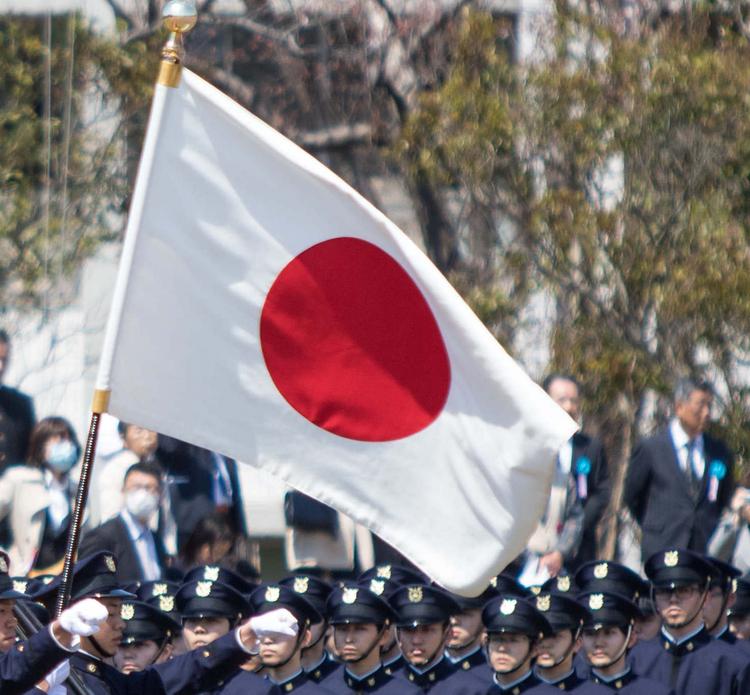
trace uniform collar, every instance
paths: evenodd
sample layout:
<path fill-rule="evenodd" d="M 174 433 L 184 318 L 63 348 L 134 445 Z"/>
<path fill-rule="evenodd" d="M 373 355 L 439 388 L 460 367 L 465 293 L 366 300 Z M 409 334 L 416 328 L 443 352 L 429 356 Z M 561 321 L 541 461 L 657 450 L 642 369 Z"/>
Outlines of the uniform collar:
<path fill-rule="evenodd" d="M 481 645 L 477 645 L 475 649 L 459 658 L 454 658 L 446 651 L 445 656 L 458 670 L 469 670 L 475 666 L 486 664 L 486 660 Z"/>
<path fill-rule="evenodd" d="M 696 650 L 706 645 L 714 640 L 707 631 L 703 625 L 700 629 L 682 638 L 679 642 L 675 642 L 673 637 L 662 627 L 661 642 L 663 649 L 675 656 L 681 656 Z"/>
<path fill-rule="evenodd" d="M 401 654 L 399 654 L 394 658 L 389 661 L 383 662 L 383 666 L 385 671 L 388 675 L 392 675 L 395 672 L 403 668 L 405 664 L 405 660 Z"/>
<path fill-rule="evenodd" d="M 325 652 L 323 657 L 317 664 L 310 668 L 304 670 L 308 678 L 316 683 L 318 683 L 331 673 L 339 668 L 339 664 L 332 660 Z"/>
<path fill-rule="evenodd" d="M 534 672 L 535 676 L 543 683 L 557 687 L 561 690 L 569 690 L 571 689 L 580 682 L 580 681 L 573 667 L 569 672 L 556 680 L 549 680 L 545 678 L 541 674 L 539 669 L 535 669 Z"/>
<path fill-rule="evenodd" d="M 282 682 L 276 682 L 269 677 L 269 681 L 280 693 L 290 693 L 308 681 L 304 671 L 301 669 L 296 674 Z"/>
<path fill-rule="evenodd" d="M 347 670 L 345 670 L 344 679 L 348 688 L 358 692 L 363 691 L 368 692 L 376 689 L 393 678 L 386 670 L 382 663 L 376 669 L 363 676 L 356 676 Z"/>
<path fill-rule="evenodd" d="M 493 674 L 493 687 L 498 689 L 502 692 L 511 695 L 519 695 L 530 688 L 538 684 L 539 680 L 536 678 L 531 669 L 529 669 L 524 675 L 508 684 L 500 684 L 497 678 L 497 674 Z"/>
<path fill-rule="evenodd" d="M 433 665 L 424 670 L 419 670 L 407 662 L 406 663 L 407 670 L 405 675 L 409 681 L 421 687 L 426 685 L 430 685 L 438 682 L 448 675 L 454 672 L 455 669 L 451 666 L 449 661 L 442 655 Z"/>
<path fill-rule="evenodd" d="M 636 678 L 632 673 L 630 667 L 625 667 L 627 668 L 620 673 L 610 677 L 606 677 L 593 669 L 591 671 L 591 679 L 594 683 L 607 686 L 616 690 L 619 690 Z"/>

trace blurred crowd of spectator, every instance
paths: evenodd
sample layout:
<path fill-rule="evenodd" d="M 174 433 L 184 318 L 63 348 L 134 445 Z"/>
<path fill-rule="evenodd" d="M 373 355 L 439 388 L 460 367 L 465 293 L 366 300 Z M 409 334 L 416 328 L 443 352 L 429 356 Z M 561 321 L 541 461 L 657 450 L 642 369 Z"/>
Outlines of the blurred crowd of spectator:
<path fill-rule="evenodd" d="M 81 556 L 105 549 L 117 553 L 121 581 L 150 581 L 182 573 L 194 566 L 229 560 L 248 575 L 258 574 L 260 557 L 247 526 L 236 462 L 222 455 L 158 434 L 133 423 L 119 422 L 120 449 L 95 460 L 80 552 Z M 684 380 L 675 387 L 673 416 L 665 428 L 635 444 L 624 487 L 623 504 L 637 525 L 640 553 L 620 547 L 619 558 L 639 572 L 641 561 L 663 547 L 684 547 L 729 561 L 743 571 L 750 569 L 750 490 L 735 487 L 732 454 L 724 443 L 706 433 L 713 401 L 711 384 Z M 36 422 L 32 398 L 1 383 L 12 350 L 7 333 L 0 332 L 0 546 L 6 549 L 19 573 L 44 574 L 57 571 L 62 564 L 82 451 L 78 435 L 66 419 L 52 416 Z M 524 584 L 537 584 L 596 559 L 601 525 L 612 496 L 611 475 L 602 441 L 581 429 L 562 447 L 556 461 L 548 505 L 523 553 L 513 565 Z M 353 576 L 378 562 L 406 562 L 397 552 L 343 515 L 319 516 L 315 500 L 295 498 L 296 516 L 289 517 L 284 551 L 287 570 L 309 569 L 334 578 Z M 581 387 L 572 376 L 553 373 L 542 382 L 545 390 L 576 422 L 582 423 Z M 308 526 L 306 519 L 327 519 L 330 527 Z"/>

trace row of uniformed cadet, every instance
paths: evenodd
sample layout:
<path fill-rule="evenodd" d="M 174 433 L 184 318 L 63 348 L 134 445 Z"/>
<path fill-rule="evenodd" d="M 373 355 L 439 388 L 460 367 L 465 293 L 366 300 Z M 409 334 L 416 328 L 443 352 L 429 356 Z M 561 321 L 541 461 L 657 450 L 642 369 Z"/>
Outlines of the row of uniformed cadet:
<path fill-rule="evenodd" d="M 26 642 L 18 642 L 0 658 L 0 695 L 23 693 L 37 683 L 52 695 L 73 690 L 63 668 L 53 668 L 67 659 L 72 676 L 95 695 L 163 695 L 285 693 L 420 693 L 466 695 L 501 693 L 534 695 L 564 690 L 586 695 L 611 691 L 655 695 L 750 694 L 750 640 L 738 638 L 727 629 L 727 616 L 741 629 L 750 616 L 750 585 L 730 566 L 681 549 L 668 549 L 651 557 L 645 567 L 650 583 L 623 566 L 607 562 L 587 563 L 573 577 L 561 576 L 529 591 L 503 574 L 479 597 L 470 599 L 447 594 L 416 573 L 393 565 L 372 569 L 354 583 L 333 587 L 311 575 L 295 575 L 275 584 L 256 586 L 231 571 L 215 566 L 199 567 L 187 574 L 181 586 L 156 581 L 136 587 L 117 586 L 115 559 L 105 552 L 84 559 L 75 566 L 71 610 Z M 4 605 L 30 596 L 16 590 L 0 565 L 0 618 Z M 36 601 L 55 596 L 57 580 L 28 592 Z M 92 604 L 105 612 L 91 614 Z"/>

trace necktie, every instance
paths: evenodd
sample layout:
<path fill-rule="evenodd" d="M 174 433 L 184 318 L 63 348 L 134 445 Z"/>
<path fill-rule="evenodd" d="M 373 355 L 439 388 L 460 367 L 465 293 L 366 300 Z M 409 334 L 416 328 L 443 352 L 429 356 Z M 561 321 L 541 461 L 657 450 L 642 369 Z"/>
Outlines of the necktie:
<path fill-rule="evenodd" d="M 696 441 L 691 439 L 686 445 L 687 450 L 686 465 L 686 474 L 693 499 L 697 499 L 701 493 L 702 482 L 696 471 L 695 463 L 696 447 Z"/>

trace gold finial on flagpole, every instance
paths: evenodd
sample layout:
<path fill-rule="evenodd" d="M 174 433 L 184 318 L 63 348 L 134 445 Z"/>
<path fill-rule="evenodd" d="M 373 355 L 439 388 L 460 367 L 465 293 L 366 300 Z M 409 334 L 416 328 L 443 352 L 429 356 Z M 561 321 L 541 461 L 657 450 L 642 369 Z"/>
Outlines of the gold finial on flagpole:
<path fill-rule="evenodd" d="M 190 0 L 171 0 L 164 6 L 162 14 L 164 26 L 170 31 L 169 38 L 163 48 L 159 74 L 157 82 L 161 85 L 174 88 L 178 87 L 184 53 L 182 35 L 193 28 L 197 21 L 197 11 L 194 3 Z"/>

